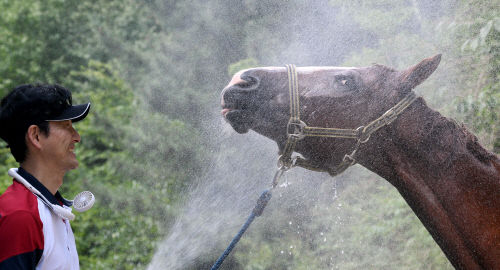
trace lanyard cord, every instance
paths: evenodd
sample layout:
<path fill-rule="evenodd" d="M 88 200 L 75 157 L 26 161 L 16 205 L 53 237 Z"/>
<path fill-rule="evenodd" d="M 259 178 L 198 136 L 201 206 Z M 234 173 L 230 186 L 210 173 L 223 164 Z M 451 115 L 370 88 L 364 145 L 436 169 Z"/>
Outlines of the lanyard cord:
<path fill-rule="evenodd" d="M 26 180 L 21 176 L 17 173 L 17 169 L 13 168 L 12 168 L 8 170 L 8 172 L 9 176 L 13 177 L 15 180 L 22 184 L 36 196 L 54 213 L 60 217 L 66 220 L 74 220 L 75 216 L 71 211 L 71 210 L 65 208 L 59 205 L 53 204 L 47 199 L 34 187 Z"/>

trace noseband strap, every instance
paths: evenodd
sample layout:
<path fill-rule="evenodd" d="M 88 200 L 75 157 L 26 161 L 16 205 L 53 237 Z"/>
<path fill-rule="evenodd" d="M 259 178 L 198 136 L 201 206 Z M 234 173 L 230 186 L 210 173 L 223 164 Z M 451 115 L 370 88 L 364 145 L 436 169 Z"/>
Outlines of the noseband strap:
<path fill-rule="evenodd" d="M 279 164 L 280 168 L 288 169 L 295 166 L 299 166 L 308 169 L 318 171 L 326 171 L 314 165 L 309 160 L 296 156 L 292 158 L 292 154 L 298 141 L 308 136 L 318 137 L 341 138 L 355 139 L 356 143 L 352 152 L 345 155 L 342 161 L 336 168 L 327 170 L 328 173 L 333 176 L 340 174 L 348 168 L 356 163 L 355 156 L 361 144 L 366 143 L 370 138 L 371 134 L 383 127 L 391 123 L 407 108 L 418 98 L 412 91 L 399 102 L 379 117 L 368 124 L 354 129 L 323 128 L 319 127 L 310 127 L 300 120 L 300 110 L 297 71 L 294 65 L 286 65 L 288 75 L 288 79 L 290 102 L 290 118 L 287 127 L 287 140 L 279 159 Z"/>

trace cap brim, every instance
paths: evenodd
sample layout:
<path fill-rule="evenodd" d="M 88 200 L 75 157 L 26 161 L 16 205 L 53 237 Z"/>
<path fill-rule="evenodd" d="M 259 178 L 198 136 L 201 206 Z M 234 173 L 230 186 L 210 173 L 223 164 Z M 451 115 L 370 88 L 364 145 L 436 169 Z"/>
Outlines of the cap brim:
<path fill-rule="evenodd" d="M 86 104 L 75 105 L 70 107 L 66 109 L 58 116 L 51 119 L 45 121 L 59 121 L 72 120 L 73 123 L 84 119 L 87 115 L 90 109 L 90 103 L 86 103 Z"/>

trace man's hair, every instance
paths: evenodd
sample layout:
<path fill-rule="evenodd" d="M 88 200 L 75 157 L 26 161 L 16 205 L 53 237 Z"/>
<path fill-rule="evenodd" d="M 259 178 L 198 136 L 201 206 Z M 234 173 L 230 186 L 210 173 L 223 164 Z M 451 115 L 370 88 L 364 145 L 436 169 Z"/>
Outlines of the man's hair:
<path fill-rule="evenodd" d="M 16 87 L 0 101 L 0 136 L 8 145 L 16 161 L 20 163 L 26 159 L 27 149 L 25 138 L 29 126 L 33 125 L 37 125 L 43 134 L 49 135 L 49 122 L 47 120 L 54 116 L 59 114 L 72 103 L 71 92 L 63 87 L 58 85 L 27 84 Z"/>

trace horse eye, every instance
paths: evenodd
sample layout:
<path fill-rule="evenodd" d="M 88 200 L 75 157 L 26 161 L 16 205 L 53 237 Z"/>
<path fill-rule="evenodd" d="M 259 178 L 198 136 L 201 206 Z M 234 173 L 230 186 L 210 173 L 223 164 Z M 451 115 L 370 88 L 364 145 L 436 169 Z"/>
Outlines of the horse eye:
<path fill-rule="evenodd" d="M 346 77 L 348 76 L 342 75 L 337 75 L 335 78 L 337 82 L 344 86 L 350 86 L 351 84 L 350 78 Z"/>

